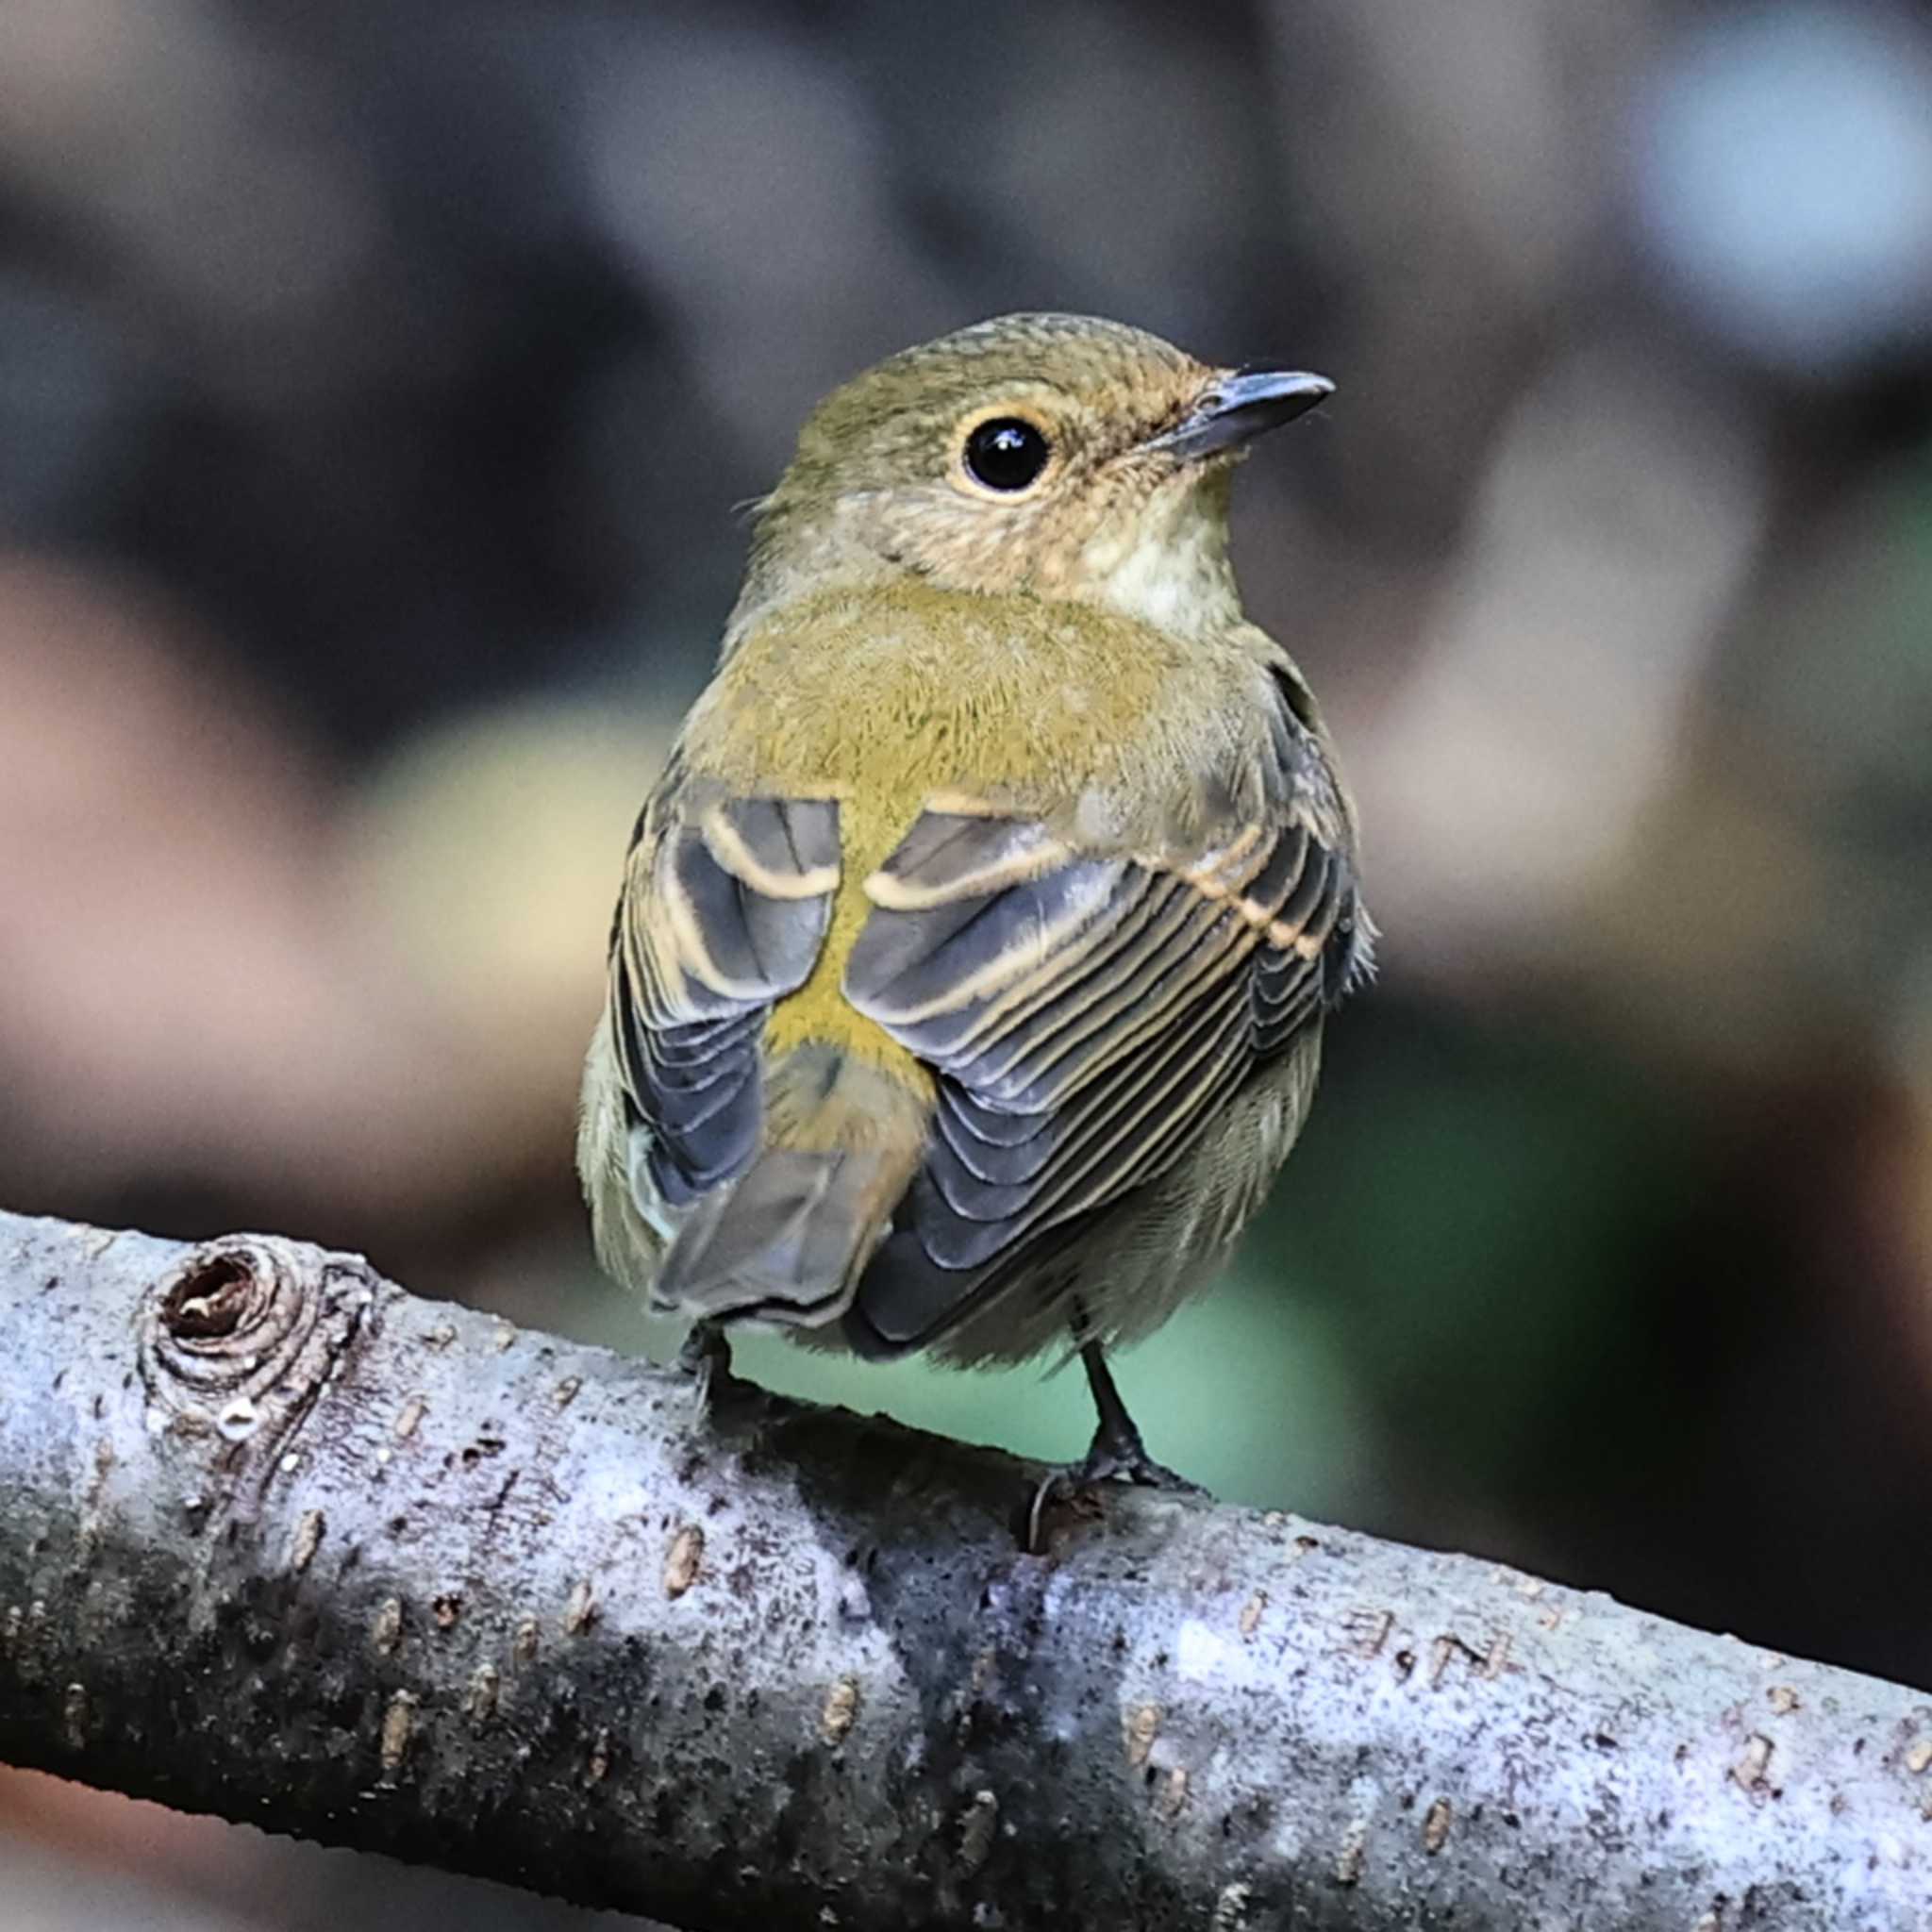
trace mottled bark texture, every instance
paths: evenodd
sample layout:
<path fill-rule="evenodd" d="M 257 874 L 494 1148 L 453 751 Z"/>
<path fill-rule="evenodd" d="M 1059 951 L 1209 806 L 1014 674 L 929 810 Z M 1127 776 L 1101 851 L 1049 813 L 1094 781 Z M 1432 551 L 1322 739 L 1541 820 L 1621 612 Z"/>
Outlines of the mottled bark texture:
<path fill-rule="evenodd" d="M 730 1386 L 694 1434 L 686 1385 L 639 1363 L 408 1295 L 355 1258 L 260 1236 L 180 1244 L 0 1216 L 0 1758 L 280 1830 L 442 1864 L 705 1928 L 1261 1927 L 1921 1928 L 1932 1924 L 1932 1698 L 1690 1630 L 1478 1560 L 1418 1552 L 1290 1518 L 1123 1491 L 1057 1517 L 1046 1555 L 1023 1555 L 1015 1528 L 1033 1472 L 1008 1458 Z"/>

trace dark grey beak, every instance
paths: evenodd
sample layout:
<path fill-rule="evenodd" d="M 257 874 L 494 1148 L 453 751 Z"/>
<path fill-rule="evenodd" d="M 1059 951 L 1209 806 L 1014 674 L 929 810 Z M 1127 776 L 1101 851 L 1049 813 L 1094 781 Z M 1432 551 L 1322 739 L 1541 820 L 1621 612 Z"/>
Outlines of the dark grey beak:
<path fill-rule="evenodd" d="M 1197 458 L 1243 444 L 1263 433 L 1302 416 L 1334 392 L 1335 384 L 1318 375 L 1249 364 L 1226 375 L 1204 391 L 1191 413 L 1175 428 L 1151 441 L 1149 447 L 1161 449 L 1182 459 Z"/>

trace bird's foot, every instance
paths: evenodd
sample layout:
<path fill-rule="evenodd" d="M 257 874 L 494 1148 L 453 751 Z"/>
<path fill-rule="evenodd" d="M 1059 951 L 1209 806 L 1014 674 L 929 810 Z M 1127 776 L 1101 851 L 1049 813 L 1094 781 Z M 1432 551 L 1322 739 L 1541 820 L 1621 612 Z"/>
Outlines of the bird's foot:
<path fill-rule="evenodd" d="M 731 1342 L 722 1323 L 699 1321 L 688 1331 L 674 1364 L 679 1375 L 689 1378 L 691 1386 L 694 1422 L 706 1418 L 714 1404 L 734 1386 Z"/>
<path fill-rule="evenodd" d="M 1106 1482 L 1124 1482 L 1176 1494 L 1207 1495 L 1206 1489 L 1149 1457 L 1137 1430 L 1101 1428 L 1083 1460 L 1049 1474 L 1035 1490 L 1027 1514 L 1026 1548 L 1031 1555 L 1043 1551 L 1046 1514 L 1054 1506 L 1070 1505 L 1098 1513 L 1098 1499 L 1094 1492 Z"/>

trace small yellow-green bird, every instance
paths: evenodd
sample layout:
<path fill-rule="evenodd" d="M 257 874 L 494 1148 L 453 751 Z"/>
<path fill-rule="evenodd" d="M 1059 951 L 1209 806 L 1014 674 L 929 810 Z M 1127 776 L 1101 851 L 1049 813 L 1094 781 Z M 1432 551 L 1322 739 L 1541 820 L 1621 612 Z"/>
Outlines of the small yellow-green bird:
<path fill-rule="evenodd" d="M 692 708 L 634 833 L 613 929 L 607 1010 L 588 1056 L 577 1157 L 602 1259 L 614 1276 L 704 1324 L 759 1322 L 884 1357 L 922 1349 L 959 1365 L 1016 1361 L 1072 1340 L 1089 1370 L 1100 1427 L 1074 1480 L 1177 1481 L 1148 1457 L 1107 1371 L 1104 1349 L 1152 1330 L 1221 1265 L 1294 1141 L 1313 1094 L 1324 1014 L 1370 971 L 1373 928 L 1357 895 L 1355 817 L 1311 693 L 1285 649 L 1245 618 L 1227 554 L 1230 478 L 1250 441 L 1331 394 L 1326 379 L 1270 365 L 1212 367 L 1133 327 L 1059 313 L 989 320 L 892 358 L 834 391 L 808 420 L 790 469 L 758 509 L 751 560 L 713 680 Z"/>

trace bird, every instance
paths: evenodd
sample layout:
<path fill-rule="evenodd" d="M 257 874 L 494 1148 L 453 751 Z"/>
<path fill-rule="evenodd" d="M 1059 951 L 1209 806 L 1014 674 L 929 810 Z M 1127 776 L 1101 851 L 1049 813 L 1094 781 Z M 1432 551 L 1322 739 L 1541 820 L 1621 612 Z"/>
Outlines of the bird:
<path fill-rule="evenodd" d="M 1228 552 L 1230 483 L 1254 440 L 1327 399 L 1327 378 L 1275 363 L 1208 364 L 1143 330 L 1095 317 L 1033 312 L 990 319 L 891 357 L 831 392 L 808 418 L 778 485 L 755 506 L 749 561 L 711 681 L 692 706 L 632 832 L 608 947 L 607 1001 L 585 1063 L 576 1153 L 600 1260 L 614 1278 L 692 1324 L 688 1362 L 728 1365 L 727 1325 L 752 1324 L 877 1359 L 915 1353 L 963 1368 L 1079 1356 L 1098 1418 L 1087 1457 L 1044 1483 L 1033 1505 L 1111 1479 L 1192 1488 L 1150 1455 L 1112 1380 L 1108 1353 L 1152 1331 L 1219 1271 L 1300 1133 L 1315 1088 L 1325 1017 L 1372 974 L 1375 930 L 1359 895 L 1357 817 L 1314 696 L 1288 651 L 1245 616 Z"/>

